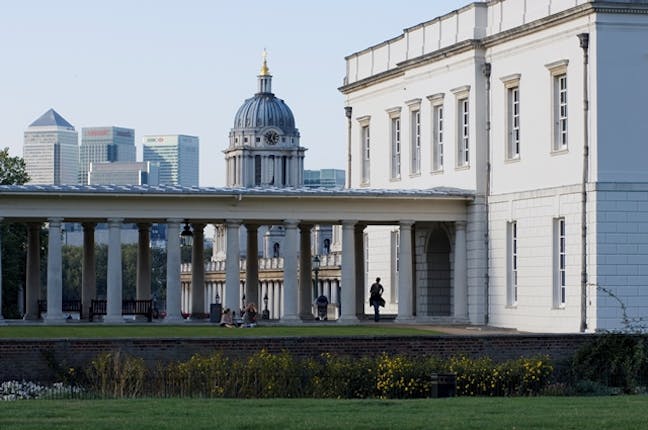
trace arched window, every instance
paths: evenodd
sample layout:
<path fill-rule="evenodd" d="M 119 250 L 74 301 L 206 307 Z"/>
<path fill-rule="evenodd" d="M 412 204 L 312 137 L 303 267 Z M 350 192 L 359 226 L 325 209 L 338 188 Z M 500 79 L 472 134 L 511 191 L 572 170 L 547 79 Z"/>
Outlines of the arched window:
<path fill-rule="evenodd" d="M 328 238 L 324 240 L 323 246 L 324 250 L 324 254 L 327 255 L 330 253 L 330 238 L 329 240 Z"/>
<path fill-rule="evenodd" d="M 273 256 L 274 258 L 278 258 L 280 253 L 280 244 L 275 242 L 273 246 Z"/>

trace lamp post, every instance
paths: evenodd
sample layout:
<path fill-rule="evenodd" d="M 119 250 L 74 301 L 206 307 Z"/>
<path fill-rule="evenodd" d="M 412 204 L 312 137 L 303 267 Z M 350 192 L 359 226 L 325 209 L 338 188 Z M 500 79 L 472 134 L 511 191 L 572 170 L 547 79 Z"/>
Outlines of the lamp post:
<path fill-rule="evenodd" d="M 185 225 L 180 235 L 181 243 L 181 245 L 186 246 L 191 246 L 193 241 L 193 233 L 189 224 L 186 220 Z"/>
<path fill-rule="evenodd" d="M 264 320 L 268 320 L 269 318 L 268 301 L 269 299 L 268 298 L 267 291 L 264 295 L 263 299 L 264 305 L 264 309 L 262 313 L 262 319 Z"/>
<path fill-rule="evenodd" d="M 315 276 L 313 287 L 313 301 L 317 300 L 318 294 L 317 296 L 318 284 L 318 275 L 320 268 L 320 261 L 319 256 L 315 255 L 312 261 L 312 269 L 314 273 L 314 278 Z"/>

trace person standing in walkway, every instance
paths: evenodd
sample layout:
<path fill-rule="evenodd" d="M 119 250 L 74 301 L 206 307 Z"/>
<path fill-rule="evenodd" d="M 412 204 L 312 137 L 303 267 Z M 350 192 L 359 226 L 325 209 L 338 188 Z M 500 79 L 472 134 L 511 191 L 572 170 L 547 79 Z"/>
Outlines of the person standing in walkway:
<path fill-rule="evenodd" d="M 371 285 L 370 290 L 370 305 L 374 307 L 374 321 L 378 322 L 380 317 L 379 312 L 379 307 L 384 306 L 385 302 L 382 296 L 384 289 L 380 282 L 380 277 L 376 277 L 376 282 Z"/>

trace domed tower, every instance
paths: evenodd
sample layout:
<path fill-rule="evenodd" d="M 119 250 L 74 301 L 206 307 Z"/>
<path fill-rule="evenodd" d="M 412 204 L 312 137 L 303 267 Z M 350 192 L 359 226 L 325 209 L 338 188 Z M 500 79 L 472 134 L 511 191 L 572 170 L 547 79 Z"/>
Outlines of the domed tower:
<path fill-rule="evenodd" d="M 269 72 L 265 51 L 264 51 L 262 68 L 258 77 L 258 91 L 253 97 L 246 100 L 236 113 L 233 126 L 229 135 L 229 148 L 224 151 L 226 162 L 226 182 L 228 187 L 298 187 L 303 185 L 303 162 L 306 149 L 300 146 L 300 135 L 291 110 L 283 100 L 276 97 L 272 92 L 272 76 Z"/>

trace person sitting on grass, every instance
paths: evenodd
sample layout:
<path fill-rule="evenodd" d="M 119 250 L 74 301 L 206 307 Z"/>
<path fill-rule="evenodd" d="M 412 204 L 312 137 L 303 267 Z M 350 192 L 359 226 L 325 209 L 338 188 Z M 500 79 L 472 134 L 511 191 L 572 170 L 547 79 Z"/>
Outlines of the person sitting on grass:
<path fill-rule="evenodd" d="M 235 327 L 234 323 L 233 322 L 231 310 L 227 307 L 223 312 L 222 316 L 221 317 L 220 326 L 223 327 L 231 328 Z"/>
<path fill-rule="evenodd" d="M 257 311 L 256 307 L 254 303 L 249 303 L 246 307 L 243 316 L 243 327 L 248 327 L 248 328 L 256 326 L 256 321 Z"/>

